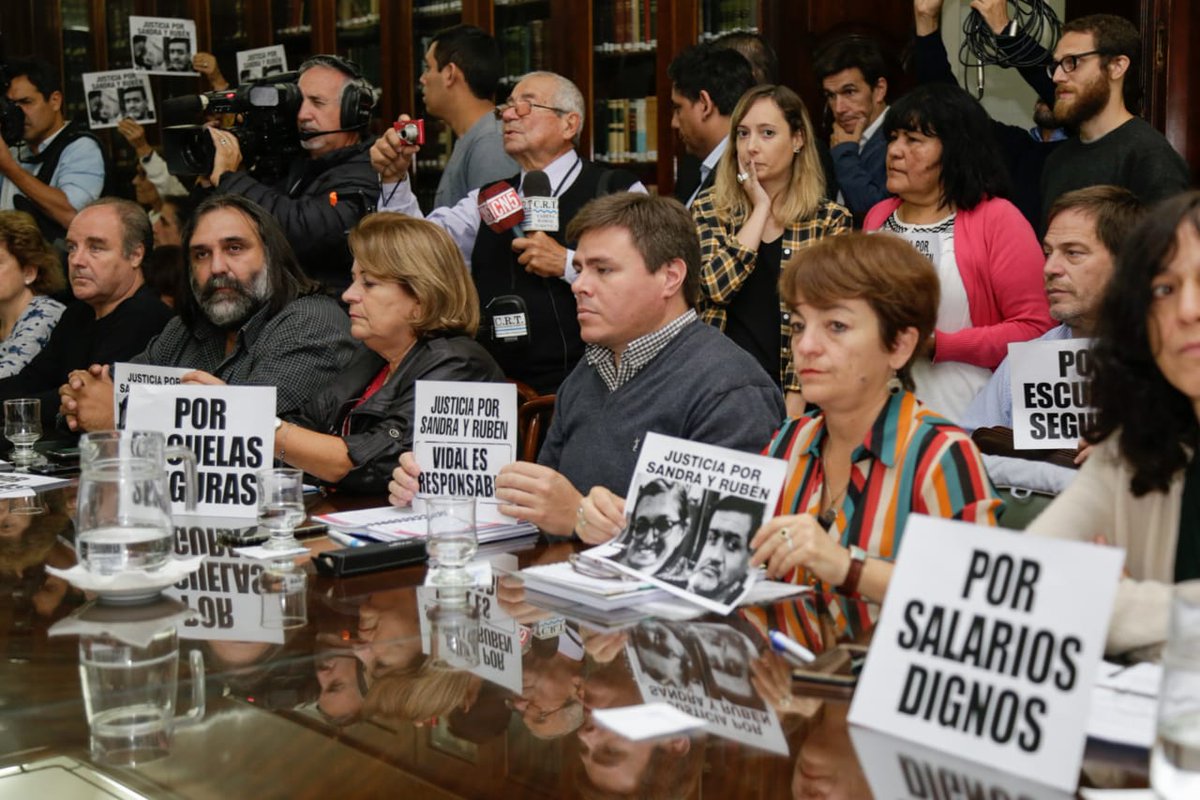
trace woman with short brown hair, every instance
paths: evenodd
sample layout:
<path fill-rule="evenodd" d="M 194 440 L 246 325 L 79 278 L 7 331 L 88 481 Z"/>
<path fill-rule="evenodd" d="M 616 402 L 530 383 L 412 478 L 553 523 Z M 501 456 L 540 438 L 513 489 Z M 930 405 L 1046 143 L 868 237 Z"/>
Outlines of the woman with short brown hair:
<path fill-rule="evenodd" d="M 44 239 L 33 217 L 22 211 L 0 211 L 0 378 L 10 377 L 19 373 L 46 344 L 65 307 L 48 295 L 64 290 L 66 285 L 59 259 L 55 251 Z"/>
<path fill-rule="evenodd" d="M 964 432 L 918 402 L 912 391 L 911 366 L 933 331 L 939 300 L 938 276 L 928 261 L 900 238 L 854 234 L 826 239 L 800 252 L 784 269 L 779 293 L 792 312 L 793 360 L 807 400 L 820 408 L 814 414 L 787 421 L 764 451 L 789 463 L 777 517 L 761 527 L 752 540 L 753 564 L 766 564 L 769 576 L 801 582 L 817 581 L 846 594 L 881 601 L 905 524 L 912 512 L 993 525 L 1000 504 L 986 475 L 978 449 Z"/>
<path fill-rule="evenodd" d="M 441 228 L 426 221 L 390 213 L 366 215 L 348 237 L 354 259 L 351 284 L 341 296 L 349 307 L 351 335 L 362 344 L 338 377 L 308 402 L 294 420 L 282 423 L 276 430 L 275 453 L 279 459 L 341 489 L 364 493 L 383 493 L 401 453 L 412 449 L 415 384 L 418 380 L 465 381 L 501 381 L 504 375 L 491 357 L 473 338 L 479 323 L 479 300 L 458 248 Z"/>

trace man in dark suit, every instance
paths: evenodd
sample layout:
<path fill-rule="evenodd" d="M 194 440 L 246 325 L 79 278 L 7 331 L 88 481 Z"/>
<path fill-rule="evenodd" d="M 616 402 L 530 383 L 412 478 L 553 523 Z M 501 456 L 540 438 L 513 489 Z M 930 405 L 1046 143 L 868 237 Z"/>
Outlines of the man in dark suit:
<path fill-rule="evenodd" d="M 685 49 L 668 66 L 668 75 L 672 81 L 672 128 L 678 131 L 685 153 L 702 160 L 697 164 L 694 159 L 680 160 L 674 195 L 688 207 L 700 193 L 712 185 L 716 166 L 728 143 L 730 134 L 730 118 L 742 94 L 756 84 L 749 62 L 735 51 L 702 44 Z"/>
<path fill-rule="evenodd" d="M 814 71 L 822 86 L 832 124 L 829 145 L 840 194 L 831 196 L 851 210 L 857 223 L 873 205 L 888 196 L 886 185 L 886 142 L 880 130 L 887 111 L 886 99 L 888 86 L 884 56 L 875 42 L 859 35 L 833 41 L 815 56 Z"/>

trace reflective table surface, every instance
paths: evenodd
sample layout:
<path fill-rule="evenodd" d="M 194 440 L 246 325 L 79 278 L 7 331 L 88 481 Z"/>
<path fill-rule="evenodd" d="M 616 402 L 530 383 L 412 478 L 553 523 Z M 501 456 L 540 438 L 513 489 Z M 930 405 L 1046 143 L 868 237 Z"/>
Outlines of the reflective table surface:
<path fill-rule="evenodd" d="M 274 563 L 248 561 L 225 546 L 251 521 L 176 518 L 175 557 L 207 556 L 204 565 L 150 602 L 106 604 L 50 572 L 75 565 L 72 523 L 74 488 L 41 493 L 36 501 L 0 500 L 0 797 L 302 798 L 307 797 L 533 798 L 592 797 L 686 798 L 1060 797 L 1036 785 L 846 725 L 852 689 L 819 681 L 793 681 L 791 665 L 766 647 L 765 629 L 780 628 L 823 656 L 825 668 L 847 674 L 854 650 L 838 643 L 869 643 L 870 608 L 848 609 L 841 598 L 810 596 L 741 609 L 728 617 L 679 618 L 673 606 L 604 613 L 570 606 L 528 591 L 507 570 L 566 559 L 575 546 L 538 540 L 494 556 L 494 580 L 482 588 L 454 591 L 423 587 L 424 567 L 411 567 L 340 580 L 317 575 L 308 556 Z M 663 701 L 708 723 L 702 731 L 636 742 L 596 723 L 593 711 Z M 1146 786 L 1147 753 L 1089 742 L 1081 783 L 1085 786 Z M 311 498 L 310 514 L 346 507 L 344 499 Z M 310 552 L 338 546 L 321 536 L 305 542 Z"/>

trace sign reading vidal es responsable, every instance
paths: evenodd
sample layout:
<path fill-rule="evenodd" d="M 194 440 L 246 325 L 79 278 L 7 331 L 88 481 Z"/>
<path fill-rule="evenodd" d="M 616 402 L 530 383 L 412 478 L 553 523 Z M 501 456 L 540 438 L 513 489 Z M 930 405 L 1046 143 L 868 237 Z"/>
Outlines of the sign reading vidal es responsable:
<path fill-rule="evenodd" d="M 850 722 L 1043 782 L 1071 792 L 1076 787 L 1086 739 L 1087 712 L 1124 557 L 1122 549 L 1008 532 L 949 520 L 911 515 L 850 712 Z"/>

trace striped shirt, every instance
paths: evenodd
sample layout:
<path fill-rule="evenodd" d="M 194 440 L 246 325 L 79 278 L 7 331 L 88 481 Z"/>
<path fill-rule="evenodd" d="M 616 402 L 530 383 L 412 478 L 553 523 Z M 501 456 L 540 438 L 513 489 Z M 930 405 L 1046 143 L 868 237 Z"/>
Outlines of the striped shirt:
<path fill-rule="evenodd" d="M 731 219 L 721 216 L 716 210 L 715 189 L 710 189 L 698 196 L 691 208 L 701 243 L 701 319 L 725 331 L 728 315 L 727 307 L 755 269 L 758 255 L 757 251 L 744 248 L 736 238 L 745 218 Z M 788 222 L 783 231 L 781 272 L 795 252 L 827 236 L 851 232 L 852 217 L 845 208 L 829 201 L 822 201 L 809 217 Z M 800 385 L 792 364 L 790 341 L 790 310 L 781 301 L 779 312 L 780 342 L 780 368 L 778 372 L 784 390 L 800 391 Z"/>
<path fill-rule="evenodd" d="M 890 397 L 865 439 L 853 452 L 850 483 L 829 532 L 844 546 L 858 545 L 872 557 L 893 560 L 909 516 L 914 513 L 994 526 L 1001 503 L 985 472 L 981 454 L 965 432 L 918 402 L 914 394 L 906 391 Z M 789 466 L 777 514 L 819 514 L 825 476 L 820 455 L 826 431 L 823 415 L 819 414 L 788 420 L 765 449 L 764 454 L 786 460 Z M 879 608 L 853 599 L 828 596 L 834 587 L 824 586 L 793 605 L 788 620 L 772 620 L 803 640 L 828 647 L 819 632 L 825 623 L 832 622 L 839 637 L 869 629 Z M 810 576 L 798 570 L 792 573 L 791 582 L 808 584 Z"/>
<path fill-rule="evenodd" d="M 920 404 L 911 392 L 891 396 L 864 440 L 853 452 L 851 479 L 830 531 L 843 546 L 857 545 L 873 557 L 893 559 L 909 515 L 915 513 L 994 526 L 1000 503 L 986 474 L 979 451 L 964 431 Z M 819 513 L 824 476 L 820 454 L 826 431 L 823 416 L 819 414 L 787 421 L 764 451 L 768 455 L 786 460 L 789 466 L 778 514 Z"/>

